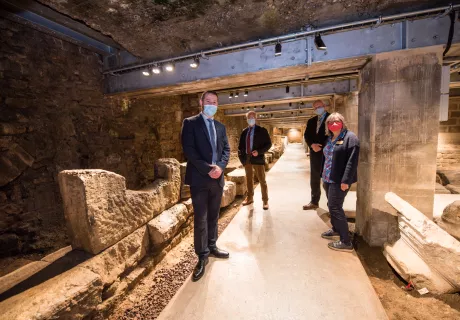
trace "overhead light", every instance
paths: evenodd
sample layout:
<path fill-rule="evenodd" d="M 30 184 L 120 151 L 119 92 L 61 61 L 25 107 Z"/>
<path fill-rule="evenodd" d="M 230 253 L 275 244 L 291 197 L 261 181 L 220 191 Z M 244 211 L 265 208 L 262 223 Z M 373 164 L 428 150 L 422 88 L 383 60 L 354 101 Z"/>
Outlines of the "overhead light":
<path fill-rule="evenodd" d="M 236 91 L 235 96 L 235 98 L 238 98 L 239 97 L 239 93 L 240 92 Z"/>
<path fill-rule="evenodd" d="M 241 107 L 242 110 L 244 110 L 244 107 Z"/>
<path fill-rule="evenodd" d="M 229 96 L 229 99 L 232 99 L 233 97 L 233 93 L 231 92 Z"/>
<path fill-rule="evenodd" d="M 290 91 L 290 90 L 289 86 L 286 86 L 286 93 L 289 93 Z"/>
<path fill-rule="evenodd" d="M 150 72 L 147 70 L 145 70 L 141 73 L 145 76 L 150 76 Z"/>
<path fill-rule="evenodd" d="M 275 56 L 281 56 L 282 52 L 282 46 L 280 42 L 278 42 L 275 46 Z"/>
<path fill-rule="evenodd" d="M 265 107 L 265 105 L 261 105 L 263 106 L 260 108 L 264 109 Z"/>
<path fill-rule="evenodd" d="M 160 74 L 161 72 L 161 67 L 157 65 L 152 68 L 152 72 L 155 74 Z"/>
<path fill-rule="evenodd" d="M 304 105 L 304 102 L 302 100 L 301 105 Z"/>
<path fill-rule="evenodd" d="M 200 65 L 200 60 L 197 56 L 190 64 L 190 67 L 195 69 L 199 67 L 198 66 Z"/>
<path fill-rule="evenodd" d="M 289 103 L 289 106 L 292 106 L 292 103 Z"/>
<path fill-rule="evenodd" d="M 247 110 L 250 110 L 250 107 L 247 107 Z"/>
<path fill-rule="evenodd" d="M 174 70 L 174 64 L 172 63 L 167 63 L 165 66 L 165 70 L 169 72 L 175 71 Z"/>
<path fill-rule="evenodd" d="M 248 90 L 245 90 L 244 95 L 246 98 L 248 95 Z"/>
<path fill-rule="evenodd" d="M 320 50 L 326 50 L 327 48 L 327 47 L 323 41 L 320 34 L 316 34 L 318 35 L 315 35 L 315 39 L 314 41 L 317 49 Z"/>

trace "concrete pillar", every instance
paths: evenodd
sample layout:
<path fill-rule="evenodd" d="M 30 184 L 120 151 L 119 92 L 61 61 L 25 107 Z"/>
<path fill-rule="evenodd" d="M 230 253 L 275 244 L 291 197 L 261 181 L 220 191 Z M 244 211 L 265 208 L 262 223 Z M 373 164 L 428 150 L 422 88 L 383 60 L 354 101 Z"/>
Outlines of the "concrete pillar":
<path fill-rule="evenodd" d="M 345 118 L 347 125 L 348 129 L 358 135 L 358 92 L 354 92 L 344 95 L 334 95 L 334 112 L 338 112 L 342 114 Z"/>
<path fill-rule="evenodd" d="M 372 59 L 361 71 L 361 86 L 358 109 L 359 119 L 359 136 L 361 148 L 358 171 L 357 212 L 356 226 L 358 231 L 370 245 L 381 246 L 386 241 L 392 242 L 399 237 L 397 219 L 389 214 L 393 209 L 384 200 L 385 192 L 392 191 L 410 203 L 428 217 L 432 218 L 436 170 L 436 159 L 439 125 L 439 116 L 442 56 L 442 48 L 438 46 L 426 48 L 401 51 L 374 55 Z"/>

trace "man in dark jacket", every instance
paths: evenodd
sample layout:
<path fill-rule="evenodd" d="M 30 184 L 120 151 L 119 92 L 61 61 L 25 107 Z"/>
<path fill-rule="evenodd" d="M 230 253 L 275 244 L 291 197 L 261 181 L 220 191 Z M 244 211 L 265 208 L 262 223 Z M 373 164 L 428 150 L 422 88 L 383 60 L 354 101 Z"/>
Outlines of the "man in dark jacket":
<path fill-rule="evenodd" d="M 185 184 L 190 185 L 191 194 L 194 211 L 194 242 L 195 252 L 198 256 L 199 260 L 193 272 L 193 280 L 197 281 L 203 276 L 209 255 L 219 258 L 229 258 L 229 253 L 217 248 L 216 243 L 218 235 L 217 230 L 217 225 L 224 184 L 224 176 L 223 172 L 227 165 L 230 155 L 230 149 L 224 125 L 214 119 L 218 104 L 217 93 L 208 91 L 202 94 L 200 101 L 202 113 L 184 120 L 181 135 L 183 149 L 187 162 Z"/>
<path fill-rule="evenodd" d="M 246 115 L 249 126 L 242 132 L 239 143 L 238 153 L 240 161 L 245 166 L 248 193 L 247 198 L 244 200 L 243 205 L 248 205 L 253 203 L 254 189 L 254 183 L 253 181 L 254 171 L 260 184 L 262 190 L 263 210 L 269 210 L 268 199 L 268 189 L 265 176 L 265 153 L 271 148 L 272 144 L 268 131 L 264 128 L 256 125 L 256 114 L 254 111 L 250 111 Z"/>
<path fill-rule="evenodd" d="M 304 138 L 310 150 L 310 174 L 311 196 L 310 204 L 302 206 L 304 210 L 313 210 L 318 208 L 321 195 L 321 170 L 323 154 L 322 150 L 325 145 L 327 138 L 325 127 L 326 120 L 329 115 L 329 113 L 325 111 L 325 105 L 322 100 L 318 100 L 313 103 L 313 108 L 318 115 L 308 120 L 304 136 Z"/>

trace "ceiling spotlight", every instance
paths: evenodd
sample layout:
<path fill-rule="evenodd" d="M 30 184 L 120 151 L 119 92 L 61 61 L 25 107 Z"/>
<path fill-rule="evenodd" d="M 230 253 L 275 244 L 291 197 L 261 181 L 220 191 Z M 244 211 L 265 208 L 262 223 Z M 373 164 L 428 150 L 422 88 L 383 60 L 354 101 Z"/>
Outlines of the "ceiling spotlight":
<path fill-rule="evenodd" d="M 278 42 L 275 46 L 275 56 L 281 56 L 282 52 L 281 53 L 282 49 L 282 46 L 280 42 Z"/>
<path fill-rule="evenodd" d="M 169 72 L 175 71 L 174 70 L 174 64 L 172 63 L 167 63 L 165 66 L 165 70 Z"/>
<path fill-rule="evenodd" d="M 265 105 L 261 105 L 263 106 L 260 108 L 264 109 L 265 107 Z"/>
<path fill-rule="evenodd" d="M 301 103 L 302 107 L 304 104 L 303 100 Z"/>
<path fill-rule="evenodd" d="M 233 93 L 231 92 L 229 96 L 229 99 L 232 99 L 233 97 Z"/>
<path fill-rule="evenodd" d="M 248 95 L 248 90 L 245 90 L 244 95 L 246 98 Z"/>
<path fill-rule="evenodd" d="M 157 65 L 152 68 L 152 72 L 155 74 L 160 74 L 161 72 L 161 67 Z"/>
<path fill-rule="evenodd" d="M 292 103 L 289 103 L 290 108 L 292 105 Z"/>
<path fill-rule="evenodd" d="M 241 107 L 242 110 L 244 110 L 244 107 Z"/>
<path fill-rule="evenodd" d="M 290 90 L 289 86 L 286 86 L 286 93 L 289 93 L 290 91 Z"/>
<path fill-rule="evenodd" d="M 150 72 L 147 70 L 145 70 L 141 73 L 145 76 L 150 76 Z"/>
<path fill-rule="evenodd" d="M 315 35 L 315 37 L 314 41 L 317 49 L 320 50 L 326 50 L 327 48 L 327 47 L 323 41 L 320 34 L 316 34 L 318 35 Z"/>
<path fill-rule="evenodd" d="M 247 110 L 250 110 L 250 107 L 247 107 Z"/>
<path fill-rule="evenodd" d="M 238 98 L 239 97 L 239 93 L 240 92 L 236 91 L 235 96 L 235 98 Z"/>
<path fill-rule="evenodd" d="M 190 67 L 194 69 L 198 68 L 198 67 L 200 64 L 200 60 L 197 56 L 190 64 Z"/>

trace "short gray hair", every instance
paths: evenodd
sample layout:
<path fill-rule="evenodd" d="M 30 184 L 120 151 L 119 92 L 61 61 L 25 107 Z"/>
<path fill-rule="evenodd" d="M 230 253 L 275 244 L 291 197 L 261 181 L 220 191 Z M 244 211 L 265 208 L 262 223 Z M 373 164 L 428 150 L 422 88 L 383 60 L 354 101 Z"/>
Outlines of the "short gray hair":
<path fill-rule="evenodd" d="M 252 110 L 246 113 L 246 118 L 250 117 L 249 116 L 249 115 L 254 114 L 257 119 L 257 113 L 254 111 Z"/>
<path fill-rule="evenodd" d="M 331 136 L 333 136 L 333 133 L 328 129 L 328 125 L 327 124 L 331 122 L 338 121 L 342 122 L 343 126 L 343 129 L 347 129 L 347 125 L 345 119 L 342 114 L 338 113 L 339 112 L 334 112 L 327 117 L 325 124 L 325 129 L 326 135 Z"/>

